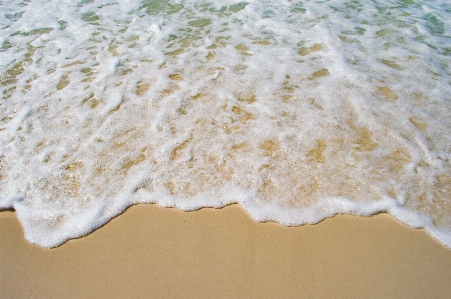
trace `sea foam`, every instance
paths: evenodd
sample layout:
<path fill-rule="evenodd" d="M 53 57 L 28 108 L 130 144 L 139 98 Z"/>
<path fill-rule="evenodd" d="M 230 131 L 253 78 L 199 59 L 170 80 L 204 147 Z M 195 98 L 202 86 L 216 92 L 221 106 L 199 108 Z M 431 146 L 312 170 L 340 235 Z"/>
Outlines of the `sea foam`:
<path fill-rule="evenodd" d="M 435 238 L 451 248 L 451 111 L 450 34 L 451 6 L 445 1 L 224 1 L 167 0 L 139 1 L 37 1 L 28 2 L 1 1 L 0 67 L 2 99 L 0 109 L 0 208 L 15 208 L 29 241 L 44 247 L 55 247 L 69 239 L 85 235 L 136 203 L 151 203 L 188 210 L 240 203 L 256 221 L 276 221 L 284 225 L 315 223 L 339 213 L 367 216 L 384 211 L 411 227 L 423 227 Z"/>

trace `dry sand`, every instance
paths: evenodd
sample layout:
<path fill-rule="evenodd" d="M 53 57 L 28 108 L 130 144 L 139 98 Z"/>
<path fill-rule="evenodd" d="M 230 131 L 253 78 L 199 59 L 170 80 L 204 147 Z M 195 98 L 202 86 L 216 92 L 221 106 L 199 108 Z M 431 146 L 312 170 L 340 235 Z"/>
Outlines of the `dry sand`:
<path fill-rule="evenodd" d="M 49 250 L 30 244 L 24 239 L 22 229 L 13 211 L 0 211 L 0 298 L 7 298 L 380 298 L 448 298 L 451 293 L 451 250 L 438 243 L 421 230 L 410 229 L 384 214 L 366 218 L 351 216 L 337 216 L 315 225 L 287 228 L 274 223 L 255 223 L 238 204 L 220 209 L 204 209 L 193 212 L 182 212 L 175 209 L 162 209 L 155 205 L 142 205 L 129 208 L 125 213 L 86 237 L 70 241 L 59 247 Z"/>

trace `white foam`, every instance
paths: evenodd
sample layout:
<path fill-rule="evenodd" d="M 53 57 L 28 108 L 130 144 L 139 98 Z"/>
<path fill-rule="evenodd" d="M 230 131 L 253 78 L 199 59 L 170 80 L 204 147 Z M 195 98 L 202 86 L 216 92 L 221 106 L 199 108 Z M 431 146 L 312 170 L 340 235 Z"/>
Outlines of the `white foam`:
<path fill-rule="evenodd" d="M 57 246 L 68 239 L 85 235 L 136 203 L 151 203 L 188 210 L 238 203 L 257 221 L 276 221 L 284 225 L 315 223 L 333 215 L 346 213 L 367 216 L 380 212 L 387 212 L 410 227 L 423 227 L 435 238 L 451 248 L 451 218 L 450 113 L 449 32 L 451 25 L 445 1 L 419 1 L 412 5 L 397 1 L 355 2 L 351 5 L 341 0 L 323 2 L 301 1 L 219 1 L 208 3 L 201 1 L 130 1 L 115 4 L 104 1 L 85 3 L 35 1 L 28 3 L 2 2 L 0 71 L 3 102 L 0 108 L 0 208 L 15 208 L 28 240 L 45 247 Z"/>

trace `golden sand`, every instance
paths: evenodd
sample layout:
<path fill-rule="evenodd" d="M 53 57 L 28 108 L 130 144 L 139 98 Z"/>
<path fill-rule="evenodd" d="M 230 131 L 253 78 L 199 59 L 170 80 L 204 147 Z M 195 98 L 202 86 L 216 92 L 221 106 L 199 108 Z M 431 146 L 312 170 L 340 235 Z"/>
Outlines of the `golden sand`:
<path fill-rule="evenodd" d="M 86 237 L 69 241 L 61 246 L 50 250 L 38 247 L 27 242 L 14 212 L 6 211 L 0 213 L 0 274 L 0 298 L 448 298 L 451 293 L 451 250 L 443 246 L 427 235 L 424 230 L 406 227 L 384 213 L 368 218 L 352 216 L 337 216 L 317 224 L 298 227 L 286 227 L 273 223 L 255 223 L 238 204 L 220 209 L 204 209 L 193 212 L 184 212 L 174 209 L 162 209 L 155 205 L 142 205 L 129 208 L 125 213 Z"/>

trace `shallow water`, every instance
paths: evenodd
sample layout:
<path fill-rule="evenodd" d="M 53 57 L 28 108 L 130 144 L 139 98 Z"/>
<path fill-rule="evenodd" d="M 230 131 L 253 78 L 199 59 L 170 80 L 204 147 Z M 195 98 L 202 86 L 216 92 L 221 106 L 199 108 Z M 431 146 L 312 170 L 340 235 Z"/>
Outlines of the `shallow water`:
<path fill-rule="evenodd" d="M 0 109 L 0 207 L 16 209 L 28 240 L 45 247 L 52 247 L 91 231 L 133 204 L 150 202 L 191 210 L 207 206 L 220 207 L 237 201 L 258 221 L 272 220 L 287 225 L 314 223 L 338 213 L 370 215 L 384 210 L 411 227 L 424 227 L 434 237 L 451 248 L 451 70 L 451 6 L 445 1 L 207 1 L 104 1 L 84 0 L 78 3 L 67 1 L 0 1 L 0 70 L 2 99 Z"/>

